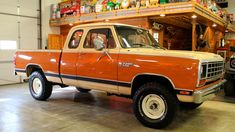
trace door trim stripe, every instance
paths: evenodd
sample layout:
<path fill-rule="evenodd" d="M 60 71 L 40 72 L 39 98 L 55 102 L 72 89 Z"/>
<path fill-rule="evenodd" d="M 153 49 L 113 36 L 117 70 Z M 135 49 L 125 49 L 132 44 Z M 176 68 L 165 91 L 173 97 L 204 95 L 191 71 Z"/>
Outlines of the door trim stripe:
<path fill-rule="evenodd" d="M 112 85 L 116 85 L 124 87 L 128 87 L 131 88 L 131 83 L 123 82 L 116 81 L 112 80 L 108 80 L 93 78 L 79 76 L 73 75 L 63 74 L 59 75 L 58 73 L 54 74 L 56 73 L 49 73 L 45 72 L 45 74 L 44 72 L 45 76 L 55 77 L 60 78 L 60 77 L 62 78 L 74 80 L 78 80 L 92 82 L 106 84 Z M 26 72 L 25 70 L 17 69 L 16 68 L 15 72 Z"/>

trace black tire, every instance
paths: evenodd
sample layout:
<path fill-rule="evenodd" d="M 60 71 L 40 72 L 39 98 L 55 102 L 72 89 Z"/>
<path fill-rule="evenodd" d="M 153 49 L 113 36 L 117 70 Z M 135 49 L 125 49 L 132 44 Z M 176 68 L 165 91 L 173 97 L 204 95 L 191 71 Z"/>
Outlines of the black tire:
<path fill-rule="evenodd" d="M 159 128 L 157 129 L 163 128 L 169 125 L 173 120 L 178 110 L 179 106 L 178 100 L 177 100 L 176 96 L 172 93 L 163 85 L 156 82 L 151 82 L 143 85 L 137 90 L 134 96 L 134 103 L 133 110 L 136 117 L 143 125 L 153 128 Z M 164 108 L 166 109 L 162 110 L 164 112 L 160 112 L 160 115 L 151 115 L 151 112 L 158 112 L 162 109 L 160 108 Z M 146 105 L 144 105 L 144 102 L 146 102 Z M 152 117 L 155 116 L 157 117 Z"/>
<path fill-rule="evenodd" d="M 191 110 L 195 109 L 202 105 L 202 103 L 198 104 L 189 102 L 180 102 L 180 107 L 184 109 L 188 109 Z"/>
<path fill-rule="evenodd" d="M 52 87 L 51 83 L 49 83 L 45 77 L 41 72 L 37 71 L 33 72 L 30 76 L 29 81 L 29 89 L 30 93 L 34 99 L 43 101 L 48 99 L 51 95 L 52 91 Z"/>
<path fill-rule="evenodd" d="M 224 87 L 224 92 L 226 96 L 234 96 L 235 94 L 235 87 L 234 80 L 230 79 L 228 79 L 226 83 L 225 83 L 223 87 Z"/>
<path fill-rule="evenodd" d="M 85 89 L 78 87 L 75 88 L 80 92 L 85 93 L 87 93 L 92 90 L 88 89 Z"/>

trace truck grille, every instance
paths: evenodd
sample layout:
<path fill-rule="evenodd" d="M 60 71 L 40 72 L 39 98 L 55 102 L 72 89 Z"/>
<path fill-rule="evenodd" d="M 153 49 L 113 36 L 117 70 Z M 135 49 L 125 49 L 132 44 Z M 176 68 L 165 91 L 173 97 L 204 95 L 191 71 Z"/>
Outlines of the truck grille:
<path fill-rule="evenodd" d="M 217 79 L 221 77 L 224 71 L 224 62 L 222 61 L 218 61 L 220 62 L 211 62 L 207 63 L 206 78 L 209 82 L 210 81 Z"/>

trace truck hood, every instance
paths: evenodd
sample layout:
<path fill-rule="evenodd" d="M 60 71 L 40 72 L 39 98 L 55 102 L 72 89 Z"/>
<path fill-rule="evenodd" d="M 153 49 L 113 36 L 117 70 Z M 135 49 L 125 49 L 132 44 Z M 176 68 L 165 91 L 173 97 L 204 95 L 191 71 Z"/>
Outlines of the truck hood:
<path fill-rule="evenodd" d="M 141 48 L 133 48 L 131 49 L 127 49 L 121 50 L 121 53 L 136 54 L 145 55 L 162 56 L 174 57 L 181 58 L 196 59 L 200 61 L 200 62 L 217 61 L 223 61 L 224 59 L 219 55 L 212 53 L 205 52 L 193 51 L 174 50 L 165 50 L 159 49 Z"/>

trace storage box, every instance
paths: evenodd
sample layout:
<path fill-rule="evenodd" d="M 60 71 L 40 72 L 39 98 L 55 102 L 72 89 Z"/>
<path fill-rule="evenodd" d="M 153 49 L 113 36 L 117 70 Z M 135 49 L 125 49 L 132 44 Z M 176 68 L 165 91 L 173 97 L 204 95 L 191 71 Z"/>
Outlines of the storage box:
<path fill-rule="evenodd" d="M 163 4 L 168 3 L 168 0 L 160 0 L 160 4 Z"/>

